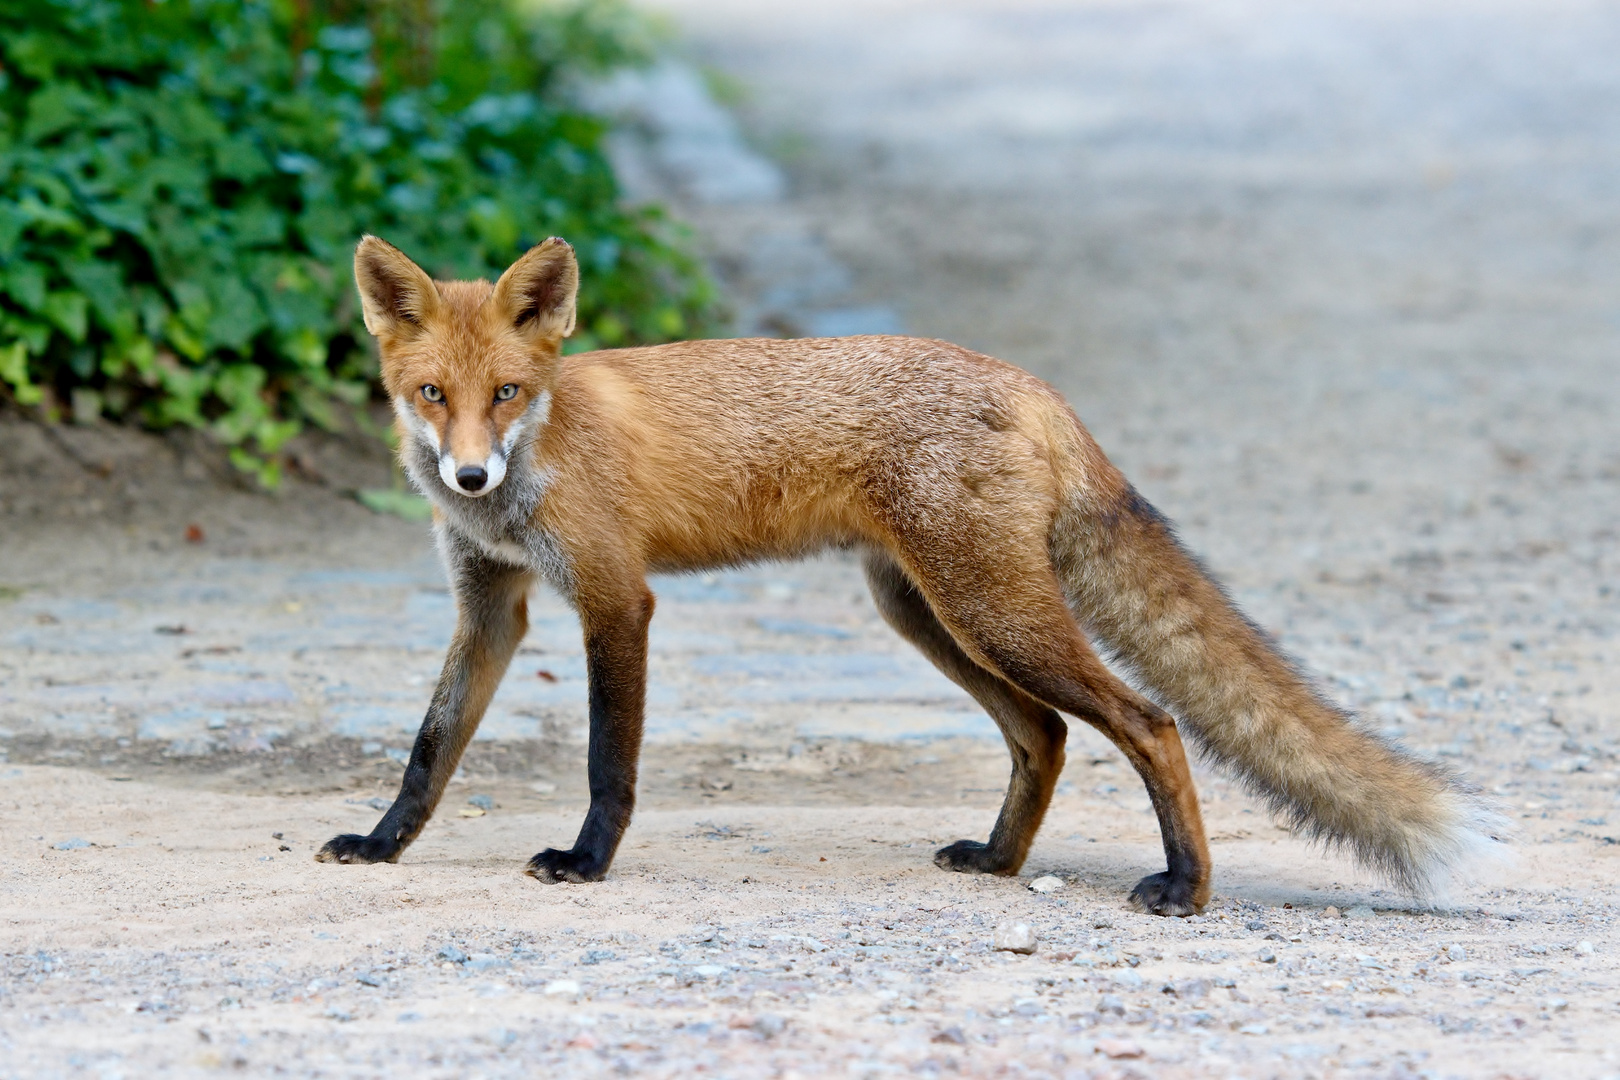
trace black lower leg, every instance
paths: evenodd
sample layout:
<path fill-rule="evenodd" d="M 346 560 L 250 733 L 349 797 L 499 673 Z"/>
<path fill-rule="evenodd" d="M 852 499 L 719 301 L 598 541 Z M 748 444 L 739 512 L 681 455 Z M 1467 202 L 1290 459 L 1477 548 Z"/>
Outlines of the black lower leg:
<path fill-rule="evenodd" d="M 331 839 L 316 856 L 319 861 L 347 863 L 394 862 L 424 828 L 527 628 L 526 594 L 530 576 L 526 570 L 486 559 L 476 549 L 452 536 L 445 543 L 459 609 L 457 630 L 403 776 L 399 796 L 369 835 L 344 834 Z"/>
<path fill-rule="evenodd" d="M 607 619 L 587 619 L 586 647 L 590 695 L 590 728 L 587 769 L 592 802 L 572 849 L 546 849 L 529 860 L 527 873 L 546 883 L 595 881 L 605 876 L 633 812 L 638 761 L 643 729 L 647 627 L 652 611 L 651 594 L 646 594 L 637 602 Z"/>
<path fill-rule="evenodd" d="M 328 841 L 317 854 L 317 860 L 325 862 L 356 863 L 396 862 L 401 853 L 418 835 L 430 816 L 436 802 L 431 781 L 438 740 L 433 729 L 434 717 L 432 711 L 418 734 L 395 801 L 369 835 L 343 834 Z"/>

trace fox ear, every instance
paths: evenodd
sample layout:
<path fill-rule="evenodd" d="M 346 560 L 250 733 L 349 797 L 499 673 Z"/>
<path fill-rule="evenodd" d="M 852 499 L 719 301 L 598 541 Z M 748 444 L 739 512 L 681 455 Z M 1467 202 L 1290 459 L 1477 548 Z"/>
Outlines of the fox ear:
<path fill-rule="evenodd" d="M 573 248 L 560 238 L 553 237 L 530 249 L 502 274 L 495 286 L 492 300 L 511 325 L 525 334 L 555 343 L 570 335 L 575 328 L 578 268 Z"/>
<path fill-rule="evenodd" d="M 365 235 L 356 249 L 354 262 L 354 274 L 362 305 L 364 321 L 369 333 L 378 337 L 419 329 L 437 307 L 440 299 L 437 288 L 429 276 L 400 250 L 375 236 Z"/>

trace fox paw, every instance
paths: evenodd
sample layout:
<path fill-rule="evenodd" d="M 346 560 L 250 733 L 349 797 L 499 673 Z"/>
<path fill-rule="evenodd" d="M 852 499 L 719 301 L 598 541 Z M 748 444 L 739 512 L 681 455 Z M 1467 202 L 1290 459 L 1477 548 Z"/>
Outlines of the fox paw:
<path fill-rule="evenodd" d="M 968 840 L 960 840 L 937 851 L 934 858 L 935 864 L 944 869 L 960 872 L 1006 875 L 1016 872 L 1016 868 L 1008 866 L 1005 859 L 993 852 L 989 844 Z"/>
<path fill-rule="evenodd" d="M 315 856 L 317 861 L 343 863 L 389 863 L 396 862 L 403 847 L 397 841 L 381 837 L 345 834 L 330 839 Z"/>
<path fill-rule="evenodd" d="M 1199 899 L 1197 886 L 1189 878 L 1175 878 L 1168 871 L 1144 877 L 1131 892 L 1129 900 L 1133 907 L 1142 912 L 1163 916 L 1187 917 L 1198 913 L 1203 906 L 1203 901 Z"/>
<path fill-rule="evenodd" d="M 539 881 L 549 884 L 565 882 L 582 883 L 599 880 L 605 875 L 607 867 L 601 859 L 588 853 L 582 853 L 574 850 L 547 849 L 530 859 L 524 872 Z"/>

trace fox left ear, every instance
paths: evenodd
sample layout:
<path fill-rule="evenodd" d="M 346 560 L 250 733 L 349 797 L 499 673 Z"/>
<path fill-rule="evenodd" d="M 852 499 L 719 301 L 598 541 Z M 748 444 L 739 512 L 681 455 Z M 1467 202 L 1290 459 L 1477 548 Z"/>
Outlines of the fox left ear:
<path fill-rule="evenodd" d="M 564 240 L 554 237 L 532 248 L 503 273 L 495 286 L 492 300 L 512 326 L 524 333 L 543 340 L 558 342 L 570 335 L 575 327 L 578 280 L 578 266 L 572 247 Z"/>

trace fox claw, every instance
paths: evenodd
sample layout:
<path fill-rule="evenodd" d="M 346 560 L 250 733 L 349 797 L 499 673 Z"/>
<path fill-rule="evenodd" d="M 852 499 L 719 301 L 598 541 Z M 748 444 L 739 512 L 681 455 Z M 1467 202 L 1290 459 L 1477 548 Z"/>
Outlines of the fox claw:
<path fill-rule="evenodd" d="M 600 860 L 590 854 L 569 850 L 547 849 L 530 859 L 524 872 L 539 881 L 549 884 L 565 882 L 582 883 L 599 880 L 605 875 L 605 869 Z"/>
<path fill-rule="evenodd" d="M 935 864 L 943 869 L 968 873 L 982 873 L 1006 875 L 1016 872 L 1016 867 L 1007 866 L 1006 861 L 987 844 L 969 840 L 960 840 L 937 851 L 934 858 Z"/>
<path fill-rule="evenodd" d="M 1190 879 L 1176 878 L 1166 871 L 1143 878 L 1131 892 L 1129 900 L 1133 907 L 1143 912 L 1163 916 L 1185 917 L 1197 914 L 1203 905 L 1197 901 L 1195 885 Z"/>
<path fill-rule="evenodd" d="M 391 863 L 397 861 L 401 848 L 398 842 L 379 837 L 354 834 L 342 834 L 328 841 L 315 856 L 317 861 L 343 863 Z"/>

